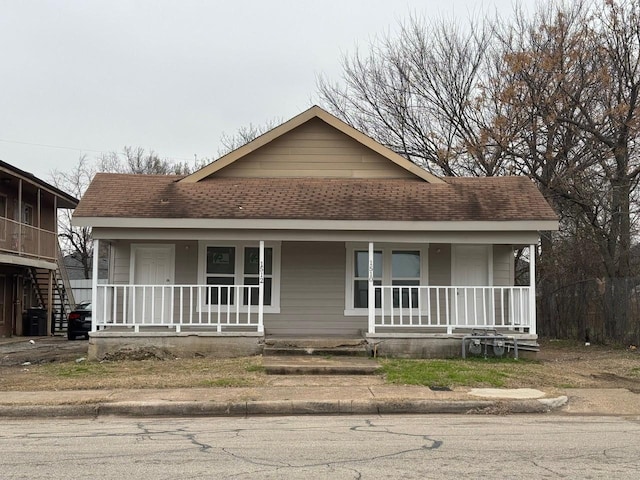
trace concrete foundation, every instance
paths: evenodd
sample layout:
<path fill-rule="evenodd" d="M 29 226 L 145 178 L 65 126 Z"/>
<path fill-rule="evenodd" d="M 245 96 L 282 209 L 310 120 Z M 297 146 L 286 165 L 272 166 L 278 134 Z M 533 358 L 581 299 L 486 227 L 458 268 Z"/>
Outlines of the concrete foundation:
<path fill-rule="evenodd" d="M 187 358 L 200 356 L 211 357 L 236 357 L 257 355 L 262 353 L 263 347 L 263 335 L 255 333 L 235 333 L 231 334 L 156 332 L 140 333 L 100 331 L 90 334 L 88 353 L 88 360 L 103 360 L 107 355 L 125 351 L 132 351 L 151 348 L 159 349 L 178 357 Z"/>
<path fill-rule="evenodd" d="M 380 357 L 407 358 L 461 358 L 462 339 L 464 335 L 456 334 L 451 335 L 445 334 L 432 334 L 428 335 L 412 334 L 377 334 L 366 336 L 373 356 Z M 519 358 L 527 358 L 531 359 L 536 357 L 537 341 L 537 335 L 518 335 Z M 513 357 L 513 350 L 507 352 L 504 356 Z"/>
<path fill-rule="evenodd" d="M 88 353 L 89 360 L 102 360 L 109 355 L 146 349 L 157 349 L 173 356 L 186 358 L 199 356 L 224 358 L 257 355 L 265 353 L 280 341 L 299 347 L 296 351 L 297 355 L 314 354 L 334 355 L 346 345 L 357 344 L 359 354 L 381 357 L 404 358 L 460 358 L 463 334 L 402 334 L 392 333 L 368 335 L 350 340 L 314 337 L 306 338 L 265 339 L 264 335 L 254 332 L 235 332 L 231 333 L 197 332 L 148 331 L 135 333 L 129 330 L 104 330 L 90 333 Z M 518 337 L 519 358 L 536 358 L 537 344 L 537 335 L 521 334 Z M 503 356 L 513 357 L 513 350 L 508 350 Z M 353 351 L 346 354 L 354 355 Z M 488 355 L 492 355 L 491 348 Z"/>

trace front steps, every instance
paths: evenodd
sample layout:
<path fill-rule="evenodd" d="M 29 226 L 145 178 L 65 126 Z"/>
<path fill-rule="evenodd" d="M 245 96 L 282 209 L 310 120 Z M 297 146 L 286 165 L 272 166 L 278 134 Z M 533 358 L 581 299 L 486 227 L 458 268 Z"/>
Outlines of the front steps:
<path fill-rule="evenodd" d="M 369 375 L 377 373 L 379 366 L 376 361 L 369 357 L 369 349 L 366 340 L 359 338 L 323 338 L 307 337 L 303 338 L 283 337 L 267 337 L 265 341 L 263 353 L 263 366 L 267 374 L 276 375 Z"/>
<path fill-rule="evenodd" d="M 264 344 L 263 354 L 265 357 L 270 356 L 288 356 L 292 355 L 299 356 L 337 356 L 368 357 L 370 354 L 367 341 L 361 338 L 343 338 L 295 337 L 275 337 L 271 338 L 267 337 Z"/>

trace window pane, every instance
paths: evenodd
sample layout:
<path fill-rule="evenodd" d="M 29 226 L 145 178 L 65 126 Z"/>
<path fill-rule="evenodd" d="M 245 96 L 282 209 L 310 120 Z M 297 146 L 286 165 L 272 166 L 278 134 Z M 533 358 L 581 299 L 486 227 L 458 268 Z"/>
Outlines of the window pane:
<path fill-rule="evenodd" d="M 1 195 L 0 196 L 0 217 L 6 217 L 6 204 L 7 206 L 6 200 L 7 200 L 5 196 Z"/>
<path fill-rule="evenodd" d="M 244 255 L 244 274 L 259 274 L 259 248 L 255 247 L 246 247 Z M 267 275 L 272 275 L 272 259 L 273 255 L 272 248 L 264 248 L 265 273 Z"/>
<path fill-rule="evenodd" d="M 401 277 L 418 278 L 420 277 L 420 251 L 392 251 L 392 277 L 395 278 Z"/>
<path fill-rule="evenodd" d="M 402 305 L 402 308 L 409 308 L 409 299 L 411 296 L 411 307 L 418 308 L 419 289 L 407 289 L 394 288 L 392 291 L 394 308 L 398 308 Z M 392 282 L 394 286 L 419 286 L 419 280 L 396 280 Z M 399 303 L 401 299 L 403 303 Z"/>
<path fill-rule="evenodd" d="M 269 306 L 271 305 L 272 291 L 272 278 L 265 278 L 264 287 L 264 305 Z M 251 289 L 251 305 L 258 305 L 259 301 L 259 296 L 258 289 Z M 258 277 L 245 277 L 244 282 L 245 285 L 258 285 Z M 243 296 L 243 305 L 248 305 L 249 295 L 250 290 L 245 288 Z"/>
<path fill-rule="evenodd" d="M 355 251 L 355 277 L 368 278 L 368 251 Z M 382 251 L 374 251 L 374 277 L 378 278 L 382 277 Z"/>
<path fill-rule="evenodd" d="M 218 288 L 212 287 L 214 288 L 207 288 L 206 299 L 207 304 L 217 305 L 218 304 L 225 305 L 229 304 L 233 305 L 235 296 L 233 287 L 222 287 Z M 234 285 L 234 277 L 207 277 L 207 285 Z"/>
<path fill-rule="evenodd" d="M 235 247 L 207 247 L 207 273 L 209 274 L 213 273 L 224 274 L 234 274 L 235 266 Z"/>
<path fill-rule="evenodd" d="M 354 280 L 354 308 L 368 308 L 368 280 Z M 381 308 L 381 301 L 380 290 L 375 290 L 375 308 Z M 377 280 L 374 280 L 374 285 L 381 285 L 381 281 Z"/>

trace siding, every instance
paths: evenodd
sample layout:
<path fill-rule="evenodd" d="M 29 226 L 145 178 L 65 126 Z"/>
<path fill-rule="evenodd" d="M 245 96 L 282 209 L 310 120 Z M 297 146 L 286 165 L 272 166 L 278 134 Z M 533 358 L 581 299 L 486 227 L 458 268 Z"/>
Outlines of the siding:
<path fill-rule="evenodd" d="M 342 335 L 347 336 L 360 335 L 367 327 L 367 317 L 344 317 L 345 295 L 345 273 L 346 252 L 344 243 L 296 242 L 283 242 L 281 248 L 281 314 L 265 314 L 265 333 L 273 335 Z"/>
<path fill-rule="evenodd" d="M 509 245 L 493 245 L 493 286 L 509 286 L 513 285 L 514 279 L 513 267 L 514 263 L 513 251 L 513 247 Z"/>
<path fill-rule="evenodd" d="M 216 177 L 322 177 L 345 178 L 416 178 L 409 172 L 318 119 L 313 119 L 215 173 Z"/>

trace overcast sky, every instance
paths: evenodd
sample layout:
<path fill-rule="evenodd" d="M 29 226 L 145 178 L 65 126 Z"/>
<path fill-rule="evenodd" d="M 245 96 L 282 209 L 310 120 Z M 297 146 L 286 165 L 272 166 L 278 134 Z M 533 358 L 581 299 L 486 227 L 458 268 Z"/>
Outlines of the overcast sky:
<path fill-rule="evenodd" d="M 397 30 L 397 24 L 413 12 L 430 17 L 455 17 L 463 20 L 482 11 L 511 12 L 511 0 L 247 0 L 62 1 L 0 0 L 0 159 L 49 181 L 51 170 L 70 171 L 83 153 L 93 158 L 101 152 L 120 151 L 125 144 L 155 150 L 160 156 L 177 160 L 193 160 L 195 156 L 216 158 L 222 132 L 230 135 L 249 122 L 258 125 L 275 118 L 286 120 L 316 103 L 316 78 L 319 73 L 336 80 L 341 75 L 340 56 L 366 46 L 376 36 Z M 535 0 L 521 0 L 526 4 L 533 5 Z"/>

